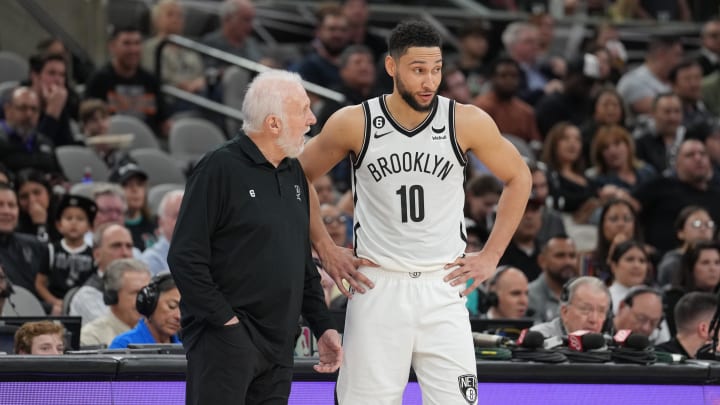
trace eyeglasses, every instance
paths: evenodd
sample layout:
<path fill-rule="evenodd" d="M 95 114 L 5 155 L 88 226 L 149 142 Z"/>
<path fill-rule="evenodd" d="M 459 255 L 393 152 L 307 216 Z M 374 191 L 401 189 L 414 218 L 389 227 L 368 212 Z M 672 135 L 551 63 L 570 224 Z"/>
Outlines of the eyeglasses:
<path fill-rule="evenodd" d="M 333 223 L 344 224 L 347 222 L 347 217 L 343 215 L 338 215 L 340 216 L 326 216 L 322 217 L 324 224 L 329 225 Z"/>
<path fill-rule="evenodd" d="M 649 324 L 653 328 L 658 326 L 662 320 L 662 318 L 652 318 L 642 314 L 638 314 L 631 310 L 630 312 L 632 313 L 637 323 L 641 325 Z"/>
<path fill-rule="evenodd" d="M 581 315 L 585 316 L 589 316 L 593 313 L 599 315 L 604 316 L 608 313 L 608 308 L 601 306 L 596 307 L 592 305 L 588 304 L 576 304 L 570 303 L 567 305 L 573 306 Z"/>
<path fill-rule="evenodd" d="M 714 221 L 710 220 L 705 221 L 699 220 L 695 220 L 690 223 L 690 224 L 692 228 L 698 229 L 703 228 L 710 229 L 714 229 L 715 225 Z"/>

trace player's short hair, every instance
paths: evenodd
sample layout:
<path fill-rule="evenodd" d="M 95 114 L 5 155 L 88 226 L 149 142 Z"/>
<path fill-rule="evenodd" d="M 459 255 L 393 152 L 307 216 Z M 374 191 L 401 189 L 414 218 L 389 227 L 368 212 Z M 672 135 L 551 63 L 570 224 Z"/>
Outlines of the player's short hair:
<path fill-rule="evenodd" d="M 442 41 L 438 31 L 425 21 L 413 20 L 399 23 L 391 32 L 388 38 L 388 52 L 392 58 L 398 59 L 401 56 L 411 47 L 442 47 Z"/>

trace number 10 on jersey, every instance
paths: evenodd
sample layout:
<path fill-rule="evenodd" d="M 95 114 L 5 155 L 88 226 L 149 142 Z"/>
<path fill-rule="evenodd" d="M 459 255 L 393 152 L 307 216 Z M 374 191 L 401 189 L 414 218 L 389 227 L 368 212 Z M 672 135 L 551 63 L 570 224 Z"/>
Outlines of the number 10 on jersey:
<path fill-rule="evenodd" d="M 395 193 L 400 196 L 401 214 L 401 219 L 403 223 L 408 223 L 408 214 L 411 221 L 416 222 L 421 222 L 424 218 L 425 213 L 424 204 L 424 189 L 419 185 L 413 185 L 409 186 L 402 185 Z"/>

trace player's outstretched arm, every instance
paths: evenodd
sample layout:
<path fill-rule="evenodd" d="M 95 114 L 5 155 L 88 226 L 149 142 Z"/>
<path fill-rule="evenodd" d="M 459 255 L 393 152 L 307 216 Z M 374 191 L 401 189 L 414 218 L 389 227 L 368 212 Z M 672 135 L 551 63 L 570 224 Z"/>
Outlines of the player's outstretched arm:
<path fill-rule="evenodd" d="M 463 150 L 473 152 L 504 185 L 497 209 L 497 217 L 485 247 L 480 252 L 461 257 L 448 264 L 446 268 L 459 266 L 444 278 L 453 285 L 464 284 L 471 278 L 475 282 L 463 291 L 463 295 L 469 294 L 493 274 L 523 215 L 531 189 L 531 176 L 527 165 L 515 147 L 501 135 L 495 123 L 485 112 L 471 105 L 456 105 L 456 127 L 458 142 Z"/>

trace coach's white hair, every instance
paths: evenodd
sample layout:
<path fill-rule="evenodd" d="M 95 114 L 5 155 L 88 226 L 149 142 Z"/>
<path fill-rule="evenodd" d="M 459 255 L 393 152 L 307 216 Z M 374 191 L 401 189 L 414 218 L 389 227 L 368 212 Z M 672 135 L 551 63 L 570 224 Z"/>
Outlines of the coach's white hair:
<path fill-rule="evenodd" d="M 242 129 L 246 134 L 253 132 L 261 132 L 264 120 L 270 115 L 278 115 L 282 121 L 285 115 L 284 106 L 284 100 L 288 94 L 288 90 L 294 86 L 298 86 L 302 87 L 302 80 L 298 73 L 281 70 L 268 70 L 257 75 L 249 85 L 243 101 L 242 112 L 244 119 Z"/>

